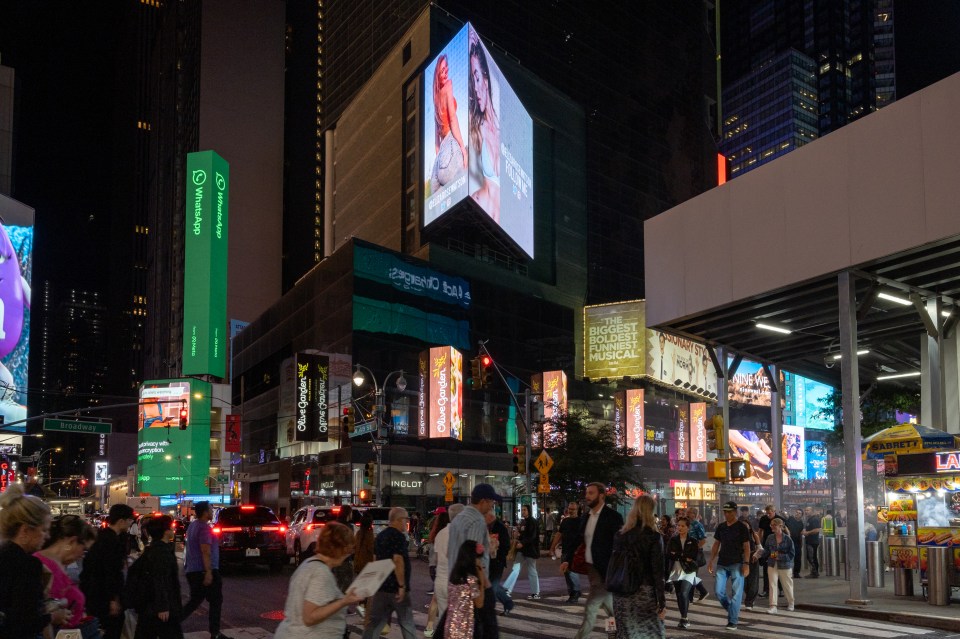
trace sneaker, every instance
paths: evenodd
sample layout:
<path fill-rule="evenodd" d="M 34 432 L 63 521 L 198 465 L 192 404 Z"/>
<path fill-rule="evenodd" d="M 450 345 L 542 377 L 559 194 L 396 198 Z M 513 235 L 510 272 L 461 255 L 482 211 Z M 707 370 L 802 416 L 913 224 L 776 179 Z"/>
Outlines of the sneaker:
<path fill-rule="evenodd" d="M 432 589 L 430 590 L 428 590 L 426 594 L 429 595 L 434 595 L 435 593 L 436 592 Z"/>
<path fill-rule="evenodd" d="M 726 629 L 731 630 L 737 630 L 737 624 L 732 623 L 728 623 L 726 626 Z"/>
<path fill-rule="evenodd" d="M 795 610 L 794 605 L 789 605 L 788 607 L 788 611 L 792 611 L 791 612 Z"/>
<path fill-rule="evenodd" d="M 771 607 L 767 610 L 768 614 L 777 614 L 778 610 L 777 607 Z"/>
<path fill-rule="evenodd" d="M 752 611 L 753 609 L 753 605 L 743 605 L 742 608 L 743 610 Z"/>
<path fill-rule="evenodd" d="M 505 590 L 507 597 L 512 597 L 512 590 Z"/>
<path fill-rule="evenodd" d="M 541 597 L 539 593 L 535 593 L 527 596 L 526 599 L 531 600 L 539 600 L 542 598 Z"/>
<path fill-rule="evenodd" d="M 681 629 L 685 629 L 689 628 L 690 624 L 688 620 L 686 619 L 681 619 L 677 627 Z"/>

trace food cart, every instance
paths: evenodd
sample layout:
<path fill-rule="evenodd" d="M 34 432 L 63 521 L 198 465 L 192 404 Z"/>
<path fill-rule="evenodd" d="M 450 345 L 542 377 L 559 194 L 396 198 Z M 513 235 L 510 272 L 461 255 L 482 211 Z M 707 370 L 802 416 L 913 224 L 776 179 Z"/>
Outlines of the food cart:
<path fill-rule="evenodd" d="M 894 435 L 884 438 L 875 436 L 866 442 L 865 455 L 876 456 L 883 454 L 886 495 L 886 505 L 878 514 L 879 523 L 886 526 L 890 567 L 920 571 L 921 585 L 927 582 L 927 550 L 932 547 L 948 547 L 952 559 L 948 577 L 950 585 L 960 588 L 960 437 L 940 431 L 913 425 L 900 425 L 910 427 L 916 434 L 915 439 L 909 441 L 903 436 L 907 429 L 897 426 Z"/>

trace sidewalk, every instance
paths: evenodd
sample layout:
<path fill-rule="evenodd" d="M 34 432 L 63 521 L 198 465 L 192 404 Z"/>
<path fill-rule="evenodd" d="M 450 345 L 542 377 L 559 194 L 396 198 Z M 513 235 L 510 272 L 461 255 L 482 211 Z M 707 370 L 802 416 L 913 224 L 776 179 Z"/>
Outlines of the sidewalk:
<path fill-rule="evenodd" d="M 867 588 L 868 605 L 845 604 L 850 592 L 850 583 L 841 577 L 821 577 L 817 579 L 798 579 L 794 580 L 796 605 L 797 609 L 912 625 L 956 632 L 960 626 L 960 604 L 956 590 L 950 606 L 931 606 L 923 599 L 918 577 L 914 577 L 914 597 L 894 596 L 893 571 L 885 575 L 885 584 L 883 588 Z"/>

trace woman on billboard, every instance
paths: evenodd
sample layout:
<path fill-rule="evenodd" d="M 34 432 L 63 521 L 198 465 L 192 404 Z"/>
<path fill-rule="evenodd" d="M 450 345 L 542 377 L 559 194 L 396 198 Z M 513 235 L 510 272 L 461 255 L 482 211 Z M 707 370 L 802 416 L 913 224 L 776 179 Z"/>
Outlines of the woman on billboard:
<path fill-rule="evenodd" d="M 435 148 L 436 156 L 431 175 L 431 193 L 437 193 L 441 187 L 454 181 L 467 167 L 467 155 L 456 114 L 458 106 L 453 93 L 453 85 L 449 75 L 449 64 L 447 55 L 443 54 L 438 59 L 434 72 L 433 91 L 435 122 Z"/>
<path fill-rule="evenodd" d="M 500 123 L 492 93 L 489 66 L 485 52 L 478 38 L 471 31 L 471 42 L 469 51 L 470 67 L 470 130 L 471 142 L 479 157 L 479 164 L 482 175 L 479 188 L 471 194 L 474 199 L 493 219 L 495 223 L 500 224 Z"/>

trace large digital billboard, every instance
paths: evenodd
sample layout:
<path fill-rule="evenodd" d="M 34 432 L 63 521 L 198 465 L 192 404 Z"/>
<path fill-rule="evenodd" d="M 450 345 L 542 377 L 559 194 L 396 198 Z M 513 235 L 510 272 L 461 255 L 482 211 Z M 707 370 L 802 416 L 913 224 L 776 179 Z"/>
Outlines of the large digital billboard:
<path fill-rule="evenodd" d="M 753 476 L 743 480 L 744 484 L 772 485 L 774 475 L 772 446 L 770 433 L 734 429 L 730 428 L 728 433 L 731 456 L 741 457 L 750 461 L 753 471 Z M 788 486 L 787 459 L 785 455 L 782 460 L 782 486 Z"/>
<path fill-rule="evenodd" d="M 771 391 L 768 379 L 761 364 L 744 358 L 740 363 L 735 373 L 728 383 L 728 395 L 731 402 L 760 406 L 771 406 Z"/>
<path fill-rule="evenodd" d="M 801 427 L 819 430 L 834 430 L 834 421 L 832 416 L 826 408 L 825 403 L 834 391 L 832 386 L 798 375 L 791 375 L 793 401 L 794 423 Z"/>
<path fill-rule="evenodd" d="M 645 432 L 644 415 L 644 389 L 630 389 L 614 394 L 614 425 L 615 441 L 618 446 L 626 448 L 629 454 L 635 456 L 643 456 Z"/>
<path fill-rule="evenodd" d="M 462 410 L 463 388 L 462 354 L 451 346 L 433 347 L 421 354 L 421 386 L 419 403 L 421 416 L 418 422 L 418 436 L 430 438 L 449 438 L 462 440 Z"/>
<path fill-rule="evenodd" d="M 32 258 L 34 232 L 33 221 L 33 210 L 18 202 L 1 195 L 0 212 L 3 216 L 0 220 L 0 415 L 9 430 L 25 432 L 25 423 L 18 423 L 27 418 L 27 399 L 29 348 Z"/>
<path fill-rule="evenodd" d="M 705 345 L 681 337 L 650 329 L 646 331 L 646 375 L 665 384 L 703 395 L 717 392 L 717 373 Z"/>
<path fill-rule="evenodd" d="M 584 307 L 584 377 L 594 380 L 605 378 L 642 377 L 646 371 L 643 337 L 645 329 L 645 301 L 631 301 L 617 303 Z"/>
<path fill-rule="evenodd" d="M 195 379 L 166 379 L 146 382 L 140 387 L 136 494 L 171 495 L 183 490 L 190 494 L 209 494 L 206 482 L 210 471 L 210 432 L 211 385 L 207 382 Z M 188 409 L 186 430 L 181 430 L 180 413 L 182 408 Z"/>
<path fill-rule="evenodd" d="M 423 143 L 424 207 L 424 225 L 432 223 L 468 196 L 528 256 L 533 257 L 533 129 L 532 120 L 474 29 L 468 22 L 426 68 L 423 83 L 424 139 Z"/>
<path fill-rule="evenodd" d="M 222 378 L 226 377 L 226 358 L 228 345 L 226 304 L 227 280 L 229 164 L 214 151 L 201 151 L 187 154 L 186 207 L 184 238 L 184 299 L 182 369 L 183 375 L 211 375 Z"/>
<path fill-rule="evenodd" d="M 539 373 L 531 377 L 531 388 L 534 395 L 539 397 L 543 407 L 543 431 L 544 440 L 542 445 L 549 447 L 556 445 L 556 433 L 551 420 L 562 417 L 567 411 L 568 403 L 567 376 L 562 370 Z M 539 436 L 534 432 L 532 444 L 536 447 L 540 445 Z"/>
<path fill-rule="evenodd" d="M 295 371 L 296 379 L 294 415 L 295 419 L 295 441 L 328 441 L 328 400 L 329 358 L 313 353 L 297 353 L 295 357 Z"/>
<path fill-rule="evenodd" d="M 705 427 L 706 415 L 706 403 L 690 403 L 690 410 L 689 431 L 690 453 L 690 462 L 703 462 L 707 461 L 707 454 L 708 450 L 706 440 L 707 440 Z"/>

